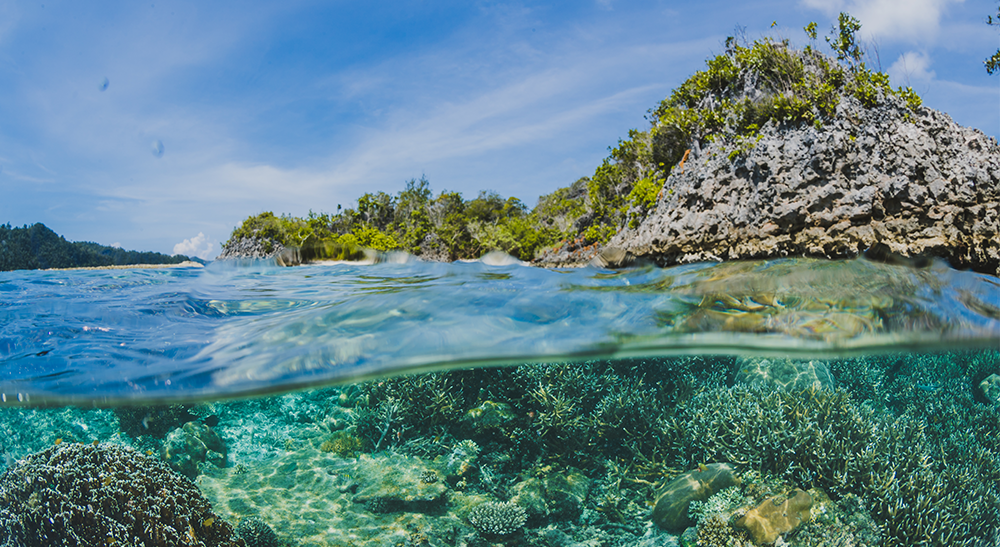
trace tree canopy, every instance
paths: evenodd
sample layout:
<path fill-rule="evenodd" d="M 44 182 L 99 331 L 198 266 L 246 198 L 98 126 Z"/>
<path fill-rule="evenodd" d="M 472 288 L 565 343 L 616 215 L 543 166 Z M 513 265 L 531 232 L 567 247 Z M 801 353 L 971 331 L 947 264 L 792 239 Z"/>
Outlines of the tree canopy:
<path fill-rule="evenodd" d="M 183 255 L 168 256 L 162 253 L 130 251 L 115 247 L 106 246 L 91 242 L 69 242 L 41 223 L 19 227 L 13 227 L 9 224 L 0 225 L 0 271 L 36 269 L 86 267 L 144 264 L 175 264 L 190 260 L 196 260 Z"/>

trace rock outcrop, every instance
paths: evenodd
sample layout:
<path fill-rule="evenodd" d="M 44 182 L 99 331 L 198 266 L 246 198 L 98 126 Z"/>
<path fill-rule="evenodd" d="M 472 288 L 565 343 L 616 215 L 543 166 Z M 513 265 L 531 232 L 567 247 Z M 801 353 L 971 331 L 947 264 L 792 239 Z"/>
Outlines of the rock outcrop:
<path fill-rule="evenodd" d="M 680 533 L 693 524 L 687 512 L 691 501 L 704 501 L 725 488 L 740 484 L 733 467 L 722 462 L 699 466 L 699 468 L 683 473 L 661 488 L 650 516 L 651 520 L 663 529 L 676 533 Z"/>
<path fill-rule="evenodd" d="M 787 496 L 776 496 L 763 501 L 760 505 L 752 509 L 734 523 L 736 527 L 748 530 L 752 536 L 755 543 L 759 545 L 775 543 L 779 536 L 795 529 L 803 523 L 811 519 L 810 510 L 812 503 L 810 494 L 797 488 Z"/>
<path fill-rule="evenodd" d="M 263 237 L 234 237 L 225 243 L 217 260 L 226 259 L 264 259 L 279 256 L 285 248 L 279 242 Z"/>
<path fill-rule="evenodd" d="M 977 130 L 959 126 L 945 114 L 922 106 L 913 111 L 899 97 L 886 97 L 875 108 L 867 108 L 851 96 L 841 96 L 833 120 L 818 128 L 810 123 L 786 128 L 770 122 L 761 129 L 759 141 L 744 154 L 734 154 L 731 146 L 718 141 L 690 154 L 685 169 L 670 174 L 655 208 L 634 229 L 624 228 L 607 244 L 621 264 L 625 256 L 668 265 L 693 262 L 796 256 L 838 258 L 853 257 L 879 244 L 902 256 L 935 256 L 947 260 L 953 267 L 1000 275 L 1000 152 L 996 140 Z"/>

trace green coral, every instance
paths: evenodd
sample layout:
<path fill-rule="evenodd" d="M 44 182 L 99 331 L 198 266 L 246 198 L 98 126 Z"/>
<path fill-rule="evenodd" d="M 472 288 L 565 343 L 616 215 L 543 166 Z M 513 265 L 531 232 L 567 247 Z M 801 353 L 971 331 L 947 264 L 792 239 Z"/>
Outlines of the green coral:
<path fill-rule="evenodd" d="M 320 445 L 320 451 L 333 453 L 343 457 L 352 457 L 366 448 L 366 443 L 361 439 L 354 435 L 344 431 L 339 431 L 334 433 Z"/>
<path fill-rule="evenodd" d="M 719 517 L 736 509 L 744 505 L 748 504 L 748 500 L 744 494 L 741 486 L 733 486 L 722 490 L 712 496 L 704 502 L 695 500 L 690 503 L 688 509 L 689 518 L 700 525 L 705 523 L 710 519 Z"/>
<path fill-rule="evenodd" d="M 518 531 L 524 526 L 527 516 L 525 510 L 515 503 L 509 502 L 486 502 L 475 507 L 468 516 L 469 522 L 482 534 L 489 536 L 506 536 Z"/>

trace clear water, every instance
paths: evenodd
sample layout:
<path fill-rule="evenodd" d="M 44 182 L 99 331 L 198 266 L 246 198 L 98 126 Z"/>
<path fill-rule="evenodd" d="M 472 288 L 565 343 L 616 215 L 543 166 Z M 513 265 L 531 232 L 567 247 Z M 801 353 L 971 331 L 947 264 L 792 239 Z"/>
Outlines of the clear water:
<path fill-rule="evenodd" d="M 214 263 L 206 268 L 0 272 L 0 391 L 4 402 L 34 405 L 174 401 L 230 397 L 346 382 L 413 371 L 530 362 L 686 354 L 748 354 L 827 358 L 876 352 L 995 347 L 1000 339 L 1000 286 L 995 278 L 936 265 L 925 270 L 860 260 L 832 261 L 792 259 L 613 271 L 596 269 L 548 270 L 513 264 L 397 262 L 368 265 L 319 265 L 284 268 L 268 263 Z"/>
<path fill-rule="evenodd" d="M 1000 373 L 1000 280 L 936 263 L 921 269 L 862 260 L 826 261 L 803 259 L 691 265 L 669 268 L 543 270 L 503 260 L 442 264 L 396 256 L 377 264 L 327 264 L 284 268 L 268 262 L 214 263 L 205 268 L 0 272 L 0 407 L 0 469 L 17 470 L 35 454 L 63 446 L 130 446 L 193 477 L 219 519 L 233 525 L 252 515 L 267 523 L 285 545 L 589 545 L 658 547 L 680 545 L 679 534 L 652 523 L 663 487 L 680 474 L 716 462 L 737 466 L 745 508 L 802 487 L 814 498 L 813 519 L 782 537 L 788 545 L 995 545 L 1000 523 L 1000 408 L 978 384 L 991 373 Z M 525 526 L 500 538 L 477 529 L 471 512 L 486 502 L 510 500 L 530 511 Z M 224 453 L 183 466 L 175 456 L 198 443 L 183 423 L 208 423 L 225 443 Z M 711 508 L 731 503 L 721 529 L 704 520 L 691 529 L 724 541 L 749 541 L 736 524 L 733 490 L 712 498 Z M 430 506 L 392 496 L 416 489 L 437 491 Z M 2 526 L 25 508 L 0 506 L 0 544 L 10 540 Z M 781 386 L 777 375 L 789 369 L 808 381 Z M 575 499 L 567 485 L 584 485 Z"/>

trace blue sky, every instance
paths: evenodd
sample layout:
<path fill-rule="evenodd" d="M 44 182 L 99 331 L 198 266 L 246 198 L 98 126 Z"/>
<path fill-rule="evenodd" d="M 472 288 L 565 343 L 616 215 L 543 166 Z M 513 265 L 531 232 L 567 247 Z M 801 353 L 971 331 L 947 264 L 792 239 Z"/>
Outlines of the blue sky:
<path fill-rule="evenodd" d="M 825 35 L 842 9 L 862 20 L 861 37 L 878 47 L 878 60 L 896 85 L 912 85 L 928 105 L 992 136 L 1000 134 L 1000 75 L 987 76 L 982 62 L 1000 46 L 1000 33 L 984 24 L 996 3 L 965 0 L 807 0 L 727 2 L 587 1 L 531 3 L 461 1 L 307 2 L 98 2 L 0 2 L 0 222 L 18 225 L 42 222 L 68 239 L 214 258 L 234 227 L 249 215 L 268 210 L 299 215 L 351 206 L 364 191 L 399 192 L 408 179 L 426 175 L 434 191 L 458 190 L 469 199 L 485 188 L 534 204 L 539 196 L 590 174 L 629 128 L 647 128 L 644 113 L 723 48 L 724 39 L 740 25 L 750 40 L 768 34 L 805 45 L 804 25 L 814 20 Z"/>

